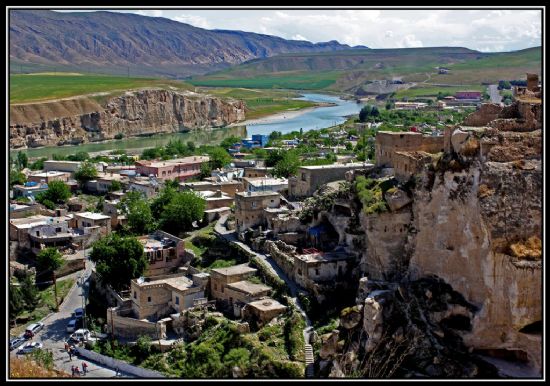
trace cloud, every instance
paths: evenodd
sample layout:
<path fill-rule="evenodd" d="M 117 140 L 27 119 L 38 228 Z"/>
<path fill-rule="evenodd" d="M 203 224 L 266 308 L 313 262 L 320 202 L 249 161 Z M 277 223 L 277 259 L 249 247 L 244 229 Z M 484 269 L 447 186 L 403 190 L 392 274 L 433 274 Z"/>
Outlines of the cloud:
<path fill-rule="evenodd" d="M 161 10 L 140 10 L 136 12 L 138 14 L 144 16 L 160 17 L 163 15 L 163 11 Z"/>
<path fill-rule="evenodd" d="M 298 34 L 291 36 L 291 40 L 302 40 L 307 41 L 308 39 L 303 36 L 299 34 Z"/>
<path fill-rule="evenodd" d="M 212 27 L 208 20 L 203 17 L 197 15 L 181 14 L 179 16 L 173 17 L 173 20 L 175 20 L 179 22 L 189 24 L 196 27 L 207 29 L 211 29 Z"/>
<path fill-rule="evenodd" d="M 369 9 L 353 10 L 246 10 L 186 10 L 183 15 L 180 10 L 164 10 L 162 16 L 203 28 L 239 30 L 278 36 L 287 39 L 307 39 L 315 43 L 336 40 L 343 44 L 356 45 L 365 45 L 372 48 L 422 47 L 439 46 L 460 46 L 483 51 L 508 51 L 541 45 L 541 11 L 535 10 L 421 10 L 375 10 Z M 156 12 L 151 10 L 137 12 Z"/>

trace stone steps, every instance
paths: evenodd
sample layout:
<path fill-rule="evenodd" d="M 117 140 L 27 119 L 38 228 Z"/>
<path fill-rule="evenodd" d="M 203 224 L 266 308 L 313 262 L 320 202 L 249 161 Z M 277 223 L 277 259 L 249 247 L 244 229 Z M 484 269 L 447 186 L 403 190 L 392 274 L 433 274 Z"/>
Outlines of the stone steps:
<path fill-rule="evenodd" d="M 305 344 L 305 361 L 306 367 L 305 374 L 306 378 L 310 378 L 314 376 L 314 360 L 313 349 L 311 345 L 309 344 Z"/>

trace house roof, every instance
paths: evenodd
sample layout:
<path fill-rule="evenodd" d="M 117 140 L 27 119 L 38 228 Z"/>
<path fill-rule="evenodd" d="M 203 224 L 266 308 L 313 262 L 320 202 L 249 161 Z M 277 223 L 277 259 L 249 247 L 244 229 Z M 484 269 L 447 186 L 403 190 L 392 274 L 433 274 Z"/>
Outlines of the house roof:
<path fill-rule="evenodd" d="M 255 272 L 257 271 L 256 269 L 249 266 L 245 263 L 246 264 L 242 264 L 224 268 L 218 268 L 212 269 L 212 271 L 224 276 L 229 276 Z"/>
<path fill-rule="evenodd" d="M 229 288 L 248 294 L 253 295 L 261 293 L 267 291 L 271 290 L 271 287 L 261 284 L 259 284 L 248 281 L 244 280 L 246 281 L 242 281 L 231 283 L 232 284 L 227 284 L 227 288 Z"/>

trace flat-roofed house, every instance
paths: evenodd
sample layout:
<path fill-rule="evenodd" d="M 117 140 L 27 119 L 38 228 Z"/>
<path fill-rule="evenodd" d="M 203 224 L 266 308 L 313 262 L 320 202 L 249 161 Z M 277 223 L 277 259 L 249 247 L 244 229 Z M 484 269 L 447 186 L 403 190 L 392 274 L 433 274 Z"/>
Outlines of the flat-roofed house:
<path fill-rule="evenodd" d="M 249 228 L 260 226 L 264 226 L 267 222 L 266 214 L 264 210 L 268 208 L 276 208 L 280 207 L 281 201 L 280 194 L 276 192 L 264 191 L 266 192 L 240 192 L 235 195 L 235 215 L 237 232 L 239 233 Z"/>
<path fill-rule="evenodd" d="M 209 157 L 205 156 L 192 156 L 188 157 L 163 161 L 148 161 L 144 160 L 136 161 L 136 172 L 143 176 L 155 176 L 158 180 L 163 181 L 167 179 L 171 180 L 176 179 L 183 181 L 189 178 L 199 175 L 201 172 L 201 165 L 206 163 L 209 161 Z"/>

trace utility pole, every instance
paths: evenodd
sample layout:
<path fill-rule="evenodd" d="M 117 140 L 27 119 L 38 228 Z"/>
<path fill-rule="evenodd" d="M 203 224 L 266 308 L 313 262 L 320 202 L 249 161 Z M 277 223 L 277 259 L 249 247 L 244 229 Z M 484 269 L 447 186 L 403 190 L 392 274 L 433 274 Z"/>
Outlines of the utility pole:
<path fill-rule="evenodd" d="M 86 304 L 84 288 L 84 276 L 81 276 L 81 282 L 82 300 L 83 318 L 83 328 L 86 329 L 86 307 L 85 309 Z"/>
<path fill-rule="evenodd" d="M 113 311 L 113 307 L 110 308 L 111 316 L 111 340 L 114 340 L 114 326 Z"/>

